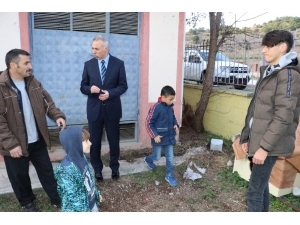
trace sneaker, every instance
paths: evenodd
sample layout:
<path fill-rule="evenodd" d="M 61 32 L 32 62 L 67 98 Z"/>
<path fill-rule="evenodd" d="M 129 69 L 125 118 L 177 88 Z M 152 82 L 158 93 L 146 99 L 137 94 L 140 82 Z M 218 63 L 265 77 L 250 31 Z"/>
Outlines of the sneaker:
<path fill-rule="evenodd" d="M 38 212 L 38 211 L 35 207 L 34 203 L 32 202 L 29 203 L 23 206 L 22 207 L 25 213 L 26 212 Z"/>
<path fill-rule="evenodd" d="M 145 156 L 144 161 L 150 169 L 156 169 L 157 167 L 153 162 L 149 163 L 151 162 L 146 161 L 146 157 Z"/>
<path fill-rule="evenodd" d="M 165 179 L 171 186 L 176 187 L 177 185 L 177 183 L 174 177 L 172 176 L 168 176 L 170 177 L 165 177 Z"/>

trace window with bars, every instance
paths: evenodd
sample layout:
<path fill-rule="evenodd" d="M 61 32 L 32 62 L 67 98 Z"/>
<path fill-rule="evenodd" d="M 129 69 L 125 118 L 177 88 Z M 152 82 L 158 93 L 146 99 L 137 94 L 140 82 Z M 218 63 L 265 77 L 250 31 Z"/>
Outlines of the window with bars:
<path fill-rule="evenodd" d="M 77 31 L 94 32 L 100 32 L 105 33 L 106 27 L 106 17 L 105 12 L 90 13 L 88 12 L 73 12 L 73 31 Z"/>
<path fill-rule="evenodd" d="M 138 31 L 138 14 L 134 12 L 128 13 L 111 12 L 110 15 L 110 33 L 122 34 L 137 35 Z"/>
<path fill-rule="evenodd" d="M 34 29 L 66 30 L 71 31 L 98 32 L 105 33 L 108 28 L 106 18 L 107 12 L 71 12 L 73 13 L 65 12 L 34 12 L 33 15 L 33 25 Z M 108 33 L 120 34 L 133 35 L 138 35 L 138 12 L 109 12 L 109 28 Z"/>
<path fill-rule="evenodd" d="M 44 12 L 42 13 L 34 13 L 34 28 L 37 29 L 41 29 L 60 30 L 70 30 L 70 13 L 58 12 Z"/>

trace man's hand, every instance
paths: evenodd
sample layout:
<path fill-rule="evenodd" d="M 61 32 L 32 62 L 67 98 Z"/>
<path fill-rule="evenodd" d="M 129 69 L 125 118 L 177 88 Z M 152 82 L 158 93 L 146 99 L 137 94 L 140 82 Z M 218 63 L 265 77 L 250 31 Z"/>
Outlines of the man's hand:
<path fill-rule="evenodd" d="M 109 92 L 105 90 L 102 90 L 103 94 L 100 94 L 99 97 L 100 100 L 103 101 L 107 100 L 109 97 Z"/>
<path fill-rule="evenodd" d="M 252 161 L 255 164 L 264 164 L 264 162 L 268 154 L 269 153 L 261 148 L 259 148 L 254 155 Z"/>
<path fill-rule="evenodd" d="M 19 146 L 15 147 L 14 149 L 10 150 L 10 153 L 11 157 L 16 158 L 21 158 L 19 157 L 23 156 L 21 147 Z"/>
<path fill-rule="evenodd" d="M 242 145 L 242 150 L 246 153 L 248 153 L 248 142 L 244 143 Z"/>
<path fill-rule="evenodd" d="M 164 137 L 159 135 L 154 138 L 155 142 L 156 143 L 160 143 L 161 142 L 161 138 Z"/>
<path fill-rule="evenodd" d="M 176 134 L 178 134 L 179 130 L 178 126 L 176 125 L 174 125 L 174 127 Z"/>
<path fill-rule="evenodd" d="M 90 90 L 92 94 L 93 93 L 100 93 L 100 88 L 96 87 L 98 86 L 93 85 Z"/>
<path fill-rule="evenodd" d="M 103 202 L 103 198 L 101 194 L 99 197 L 99 201 L 102 202 Z"/>
<path fill-rule="evenodd" d="M 58 118 L 56 121 L 56 122 L 58 126 L 58 127 L 62 126 L 61 130 L 64 130 L 66 126 L 65 120 L 62 118 Z"/>

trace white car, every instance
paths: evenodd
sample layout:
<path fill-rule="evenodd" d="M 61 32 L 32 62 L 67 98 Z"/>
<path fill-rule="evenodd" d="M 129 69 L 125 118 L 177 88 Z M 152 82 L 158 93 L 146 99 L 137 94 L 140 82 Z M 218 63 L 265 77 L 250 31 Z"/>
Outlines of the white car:
<path fill-rule="evenodd" d="M 233 85 L 237 89 L 245 89 L 249 80 L 251 79 L 252 75 L 250 68 L 247 65 L 231 61 L 230 59 L 221 53 L 217 51 L 215 63 L 215 68 L 213 76 L 213 84 L 229 84 Z M 202 83 L 205 78 L 209 51 L 205 50 L 201 50 L 196 48 L 189 48 L 185 50 L 185 56 L 184 60 L 185 62 L 184 75 L 184 79 L 187 80 L 195 81 L 198 83 Z"/>

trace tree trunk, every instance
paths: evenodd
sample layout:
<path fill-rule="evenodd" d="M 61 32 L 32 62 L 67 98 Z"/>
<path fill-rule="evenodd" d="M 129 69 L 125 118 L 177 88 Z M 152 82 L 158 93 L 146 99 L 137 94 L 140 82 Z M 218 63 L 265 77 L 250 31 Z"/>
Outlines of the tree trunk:
<path fill-rule="evenodd" d="M 202 94 L 198 103 L 197 106 L 193 119 L 193 129 L 197 132 L 203 132 L 204 130 L 203 122 L 204 114 L 206 110 L 212 90 L 214 70 L 215 66 L 215 62 L 216 54 L 218 50 L 218 43 L 219 31 L 221 23 L 222 12 L 209 12 L 210 22 L 210 37 L 209 50 L 208 63 L 205 78 L 203 85 L 203 87 Z"/>

